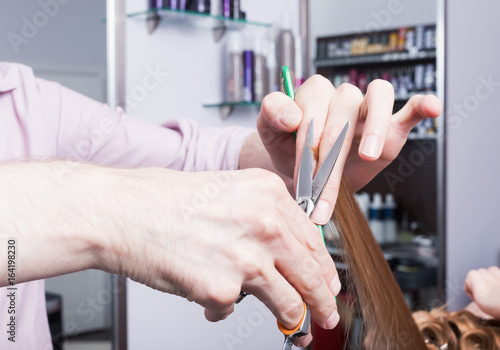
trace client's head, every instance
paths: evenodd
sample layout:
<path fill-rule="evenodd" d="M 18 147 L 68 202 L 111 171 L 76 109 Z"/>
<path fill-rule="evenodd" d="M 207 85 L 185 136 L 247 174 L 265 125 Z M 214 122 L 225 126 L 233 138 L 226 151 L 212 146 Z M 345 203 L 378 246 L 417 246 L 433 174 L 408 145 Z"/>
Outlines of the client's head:
<path fill-rule="evenodd" d="M 500 322 L 497 320 L 483 320 L 475 316 L 468 311 L 464 310 L 450 313 L 443 308 L 438 308 L 429 312 L 425 311 L 418 311 L 413 314 L 414 319 L 422 334 L 428 349 L 445 350 L 500 350 Z"/>

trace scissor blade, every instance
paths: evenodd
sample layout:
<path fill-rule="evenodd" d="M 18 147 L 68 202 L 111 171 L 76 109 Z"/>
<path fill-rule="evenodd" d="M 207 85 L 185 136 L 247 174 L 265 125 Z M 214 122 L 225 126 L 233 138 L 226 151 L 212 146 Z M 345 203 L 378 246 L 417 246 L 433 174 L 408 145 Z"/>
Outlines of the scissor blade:
<path fill-rule="evenodd" d="M 314 120 L 312 119 L 309 126 L 306 143 L 304 147 L 299 167 L 297 184 L 296 199 L 303 197 L 310 198 L 312 194 L 312 190 L 313 160 L 313 156 L 311 148 L 313 146 L 314 138 Z"/>
<path fill-rule="evenodd" d="M 345 126 L 334 144 L 331 149 L 324 162 L 318 171 L 313 181 L 312 186 L 312 195 L 311 197 L 315 205 L 316 205 L 319 198 L 327 182 L 334 167 L 339 154 L 346 136 L 349 125 L 349 122 L 346 122 Z"/>

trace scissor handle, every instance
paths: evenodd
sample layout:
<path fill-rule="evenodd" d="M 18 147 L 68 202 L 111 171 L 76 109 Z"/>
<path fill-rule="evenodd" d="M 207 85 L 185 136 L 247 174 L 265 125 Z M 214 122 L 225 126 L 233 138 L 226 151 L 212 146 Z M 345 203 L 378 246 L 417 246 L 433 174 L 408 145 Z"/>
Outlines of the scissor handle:
<path fill-rule="evenodd" d="M 278 321 L 277 322 L 278 327 L 279 329 L 284 335 L 289 336 L 293 334 L 298 332 L 301 328 L 303 324 L 307 314 L 307 306 L 305 302 L 303 301 L 304 310 L 303 315 L 299 323 L 296 327 L 292 329 L 288 329 Z"/>

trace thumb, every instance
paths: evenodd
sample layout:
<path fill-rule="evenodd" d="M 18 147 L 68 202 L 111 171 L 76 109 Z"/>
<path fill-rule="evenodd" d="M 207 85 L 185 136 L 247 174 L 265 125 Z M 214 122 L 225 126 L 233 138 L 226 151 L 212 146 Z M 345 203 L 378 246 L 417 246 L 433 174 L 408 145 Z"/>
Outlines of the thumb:
<path fill-rule="evenodd" d="M 265 97 L 262 103 L 260 112 L 257 121 L 257 127 L 261 135 L 261 131 L 268 132 L 270 128 L 274 132 L 292 133 L 297 130 L 302 120 L 302 111 L 292 99 L 286 95 L 280 92 L 273 92 Z"/>

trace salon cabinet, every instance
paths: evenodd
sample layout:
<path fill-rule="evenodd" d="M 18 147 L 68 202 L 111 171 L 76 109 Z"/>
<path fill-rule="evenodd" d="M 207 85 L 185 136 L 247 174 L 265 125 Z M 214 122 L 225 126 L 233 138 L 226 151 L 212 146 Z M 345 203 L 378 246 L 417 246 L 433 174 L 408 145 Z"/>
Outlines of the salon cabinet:
<path fill-rule="evenodd" d="M 411 308 L 425 307 L 439 296 L 441 292 L 438 280 L 438 271 L 443 269 L 439 262 L 438 244 L 441 234 L 439 227 L 441 191 L 439 184 L 440 169 L 443 165 L 440 155 L 442 143 L 439 136 L 442 131 L 442 116 L 434 120 L 427 120 L 419 124 L 409 135 L 409 139 L 398 157 L 385 169 L 358 193 L 364 192 L 369 194 L 372 200 L 375 193 L 392 194 L 397 204 L 396 215 L 399 228 L 406 225 L 405 231 L 422 237 L 426 247 L 413 242 L 399 243 L 401 242 L 380 243 L 390 265 L 394 265 L 393 272 Z M 443 53 L 436 46 L 436 24 L 417 24 L 398 28 L 385 28 L 374 31 L 335 35 L 326 35 L 316 38 L 316 46 L 314 64 L 316 72 L 328 78 L 337 89 L 342 83 L 349 83 L 359 87 L 364 94 L 370 82 L 376 79 L 383 79 L 391 82 L 395 90 L 394 114 L 403 107 L 414 94 L 437 94 L 442 81 L 435 81 L 439 76 L 436 72 L 438 54 Z M 401 272 L 407 270 L 413 273 Z"/>

